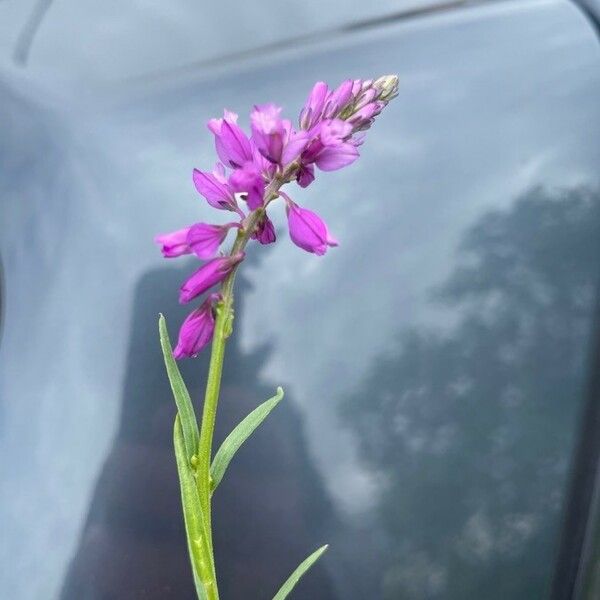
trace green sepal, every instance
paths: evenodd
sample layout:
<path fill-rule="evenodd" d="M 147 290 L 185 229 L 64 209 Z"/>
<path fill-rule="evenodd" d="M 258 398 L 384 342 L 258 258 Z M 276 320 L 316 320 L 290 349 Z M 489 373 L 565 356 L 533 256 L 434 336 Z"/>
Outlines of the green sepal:
<path fill-rule="evenodd" d="M 188 460 L 179 413 L 175 419 L 173 432 L 175 453 L 180 485 L 182 505 L 190 558 L 196 590 L 199 600 L 207 600 L 208 596 L 203 580 L 211 582 L 211 562 L 206 537 L 203 530 L 202 509 L 194 475 Z"/>
<path fill-rule="evenodd" d="M 159 320 L 159 325 L 160 341 L 166 368 L 171 387 L 180 417 L 187 459 L 191 461 L 198 448 L 199 440 L 199 434 L 197 421 L 191 399 L 173 355 L 170 341 L 164 316 L 160 313 Z"/>
<path fill-rule="evenodd" d="M 275 396 L 261 404 L 236 426 L 234 430 L 229 434 L 220 447 L 213 459 L 210 472 L 211 476 L 211 492 L 215 489 L 221 481 L 228 466 L 235 454 L 246 440 L 263 421 L 282 399 L 284 395 L 283 389 L 279 386 Z"/>
<path fill-rule="evenodd" d="M 290 576 L 283 585 L 274 597 L 273 600 L 284 600 L 290 593 L 304 574 L 308 571 L 327 549 L 329 545 L 324 545 L 314 552 L 303 561 Z"/>

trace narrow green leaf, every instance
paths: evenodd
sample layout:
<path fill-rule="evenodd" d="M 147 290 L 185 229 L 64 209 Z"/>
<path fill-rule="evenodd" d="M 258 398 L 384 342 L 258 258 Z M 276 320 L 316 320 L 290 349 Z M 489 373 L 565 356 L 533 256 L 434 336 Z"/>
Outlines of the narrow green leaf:
<path fill-rule="evenodd" d="M 176 362 L 172 353 L 172 347 L 170 341 L 164 316 L 160 313 L 159 320 L 159 325 L 160 341 L 165 364 L 171 387 L 180 417 L 187 458 L 189 462 L 193 455 L 197 452 L 199 439 L 198 425 L 189 393 L 186 387 Z"/>
<path fill-rule="evenodd" d="M 290 593 L 304 574 L 308 571 L 327 549 L 329 545 L 324 545 L 309 556 L 301 563 L 286 581 L 274 597 L 273 600 L 284 600 Z"/>
<path fill-rule="evenodd" d="M 211 484 L 213 492 L 221 481 L 226 470 L 233 457 L 240 447 L 282 399 L 284 395 L 283 389 L 278 386 L 276 395 L 263 403 L 251 412 L 245 419 L 240 422 L 224 441 L 215 456 L 211 466 Z"/>
<path fill-rule="evenodd" d="M 181 497 L 189 552 L 196 590 L 199 600 L 206 600 L 208 596 L 203 580 L 211 584 L 211 564 L 207 541 L 203 528 L 202 510 L 195 479 L 186 454 L 186 450 L 179 413 L 175 418 L 174 429 L 174 444 L 177 467 L 180 483 Z"/>

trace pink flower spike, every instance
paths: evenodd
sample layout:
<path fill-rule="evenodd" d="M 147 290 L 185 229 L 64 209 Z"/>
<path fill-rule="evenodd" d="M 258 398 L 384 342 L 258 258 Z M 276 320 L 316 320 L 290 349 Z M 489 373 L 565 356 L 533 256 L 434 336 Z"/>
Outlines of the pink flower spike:
<path fill-rule="evenodd" d="M 184 304 L 189 302 L 224 279 L 244 258 L 245 254 L 240 252 L 235 255 L 218 257 L 211 260 L 206 263 L 191 276 L 182 286 L 180 290 L 179 303 Z"/>
<path fill-rule="evenodd" d="M 307 251 L 319 255 L 324 255 L 329 247 L 337 246 L 338 242 L 329 233 L 327 226 L 317 214 L 307 209 L 302 208 L 288 198 L 286 198 L 286 208 L 290 237 L 293 243 Z"/>
<path fill-rule="evenodd" d="M 214 293 L 208 296 L 204 302 L 185 319 L 180 329 L 178 342 L 173 352 L 174 358 L 179 359 L 187 357 L 195 357 L 206 345 L 210 343 L 213 337 L 215 324 L 215 317 L 214 313 L 215 305 L 221 298 L 220 294 Z"/>
<path fill-rule="evenodd" d="M 169 233 L 156 236 L 155 241 L 158 244 L 162 245 L 161 252 L 165 258 L 172 258 L 191 253 L 192 251 L 187 242 L 187 238 L 190 227 L 188 227 Z"/>
<path fill-rule="evenodd" d="M 214 225 L 203 223 L 198 223 L 189 228 L 187 236 L 187 245 L 196 256 L 202 259 L 208 259 L 212 258 L 217 254 L 219 247 L 227 235 L 228 231 L 233 227 L 240 227 L 240 223 L 232 222 L 222 225 Z"/>

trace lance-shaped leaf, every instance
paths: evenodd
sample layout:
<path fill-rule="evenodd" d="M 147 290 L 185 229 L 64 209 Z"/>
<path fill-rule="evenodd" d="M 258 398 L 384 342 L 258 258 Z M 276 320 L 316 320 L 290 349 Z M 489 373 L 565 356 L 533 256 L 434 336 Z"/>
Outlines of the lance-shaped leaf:
<path fill-rule="evenodd" d="M 290 593 L 304 574 L 305 574 L 327 549 L 329 545 L 324 545 L 309 556 L 301 563 L 286 581 L 274 597 L 273 600 L 284 600 Z"/>
<path fill-rule="evenodd" d="M 284 395 L 283 389 L 278 386 L 276 395 L 263 403 L 250 413 L 245 419 L 240 422 L 224 441 L 215 456 L 211 466 L 211 484 L 213 492 L 221 481 L 226 470 L 233 457 L 240 447 L 282 399 Z"/>
<path fill-rule="evenodd" d="M 199 600 L 206 600 L 208 596 L 203 581 L 212 586 L 212 565 L 206 536 L 204 532 L 201 505 L 195 479 L 187 457 L 182 428 L 179 414 L 175 417 L 174 430 L 174 444 L 178 474 L 179 476 L 183 513 L 189 552 L 196 590 Z"/>
<path fill-rule="evenodd" d="M 159 325 L 160 341 L 166 368 L 171 387 L 180 417 L 187 458 L 188 462 L 197 451 L 199 440 L 198 426 L 190 396 L 173 355 L 170 341 L 164 316 L 160 313 L 159 320 Z"/>

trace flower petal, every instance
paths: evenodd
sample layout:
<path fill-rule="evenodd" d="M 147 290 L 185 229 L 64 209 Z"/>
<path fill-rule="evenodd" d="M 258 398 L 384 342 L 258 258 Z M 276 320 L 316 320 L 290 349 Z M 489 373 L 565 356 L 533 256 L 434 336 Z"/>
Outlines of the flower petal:
<path fill-rule="evenodd" d="M 357 148 L 349 142 L 345 142 L 336 146 L 329 146 L 322 149 L 319 153 L 315 160 L 317 167 L 324 171 L 333 171 L 344 167 L 352 163 L 358 158 L 359 154 Z"/>
<path fill-rule="evenodd" d="M 170 233 L 159 235 L 155 237 L 155 242 L 162 245 L 161 251 L 165 258 L 172 258 L 191 253 L 192 251 L 187 242 L 187 238 L 190 227 L 186 227 Z"/>
<path fill-rule="evenodd" d="M 193 178 L 194 184 L 197 190 L 208 202 L 212 206 L 219 209 L 224 209 L 233 211 L 237 211 L 238 208 L 232 191 L 227 184 L 220 182 L 214 174 L 193 169 Z"/>

